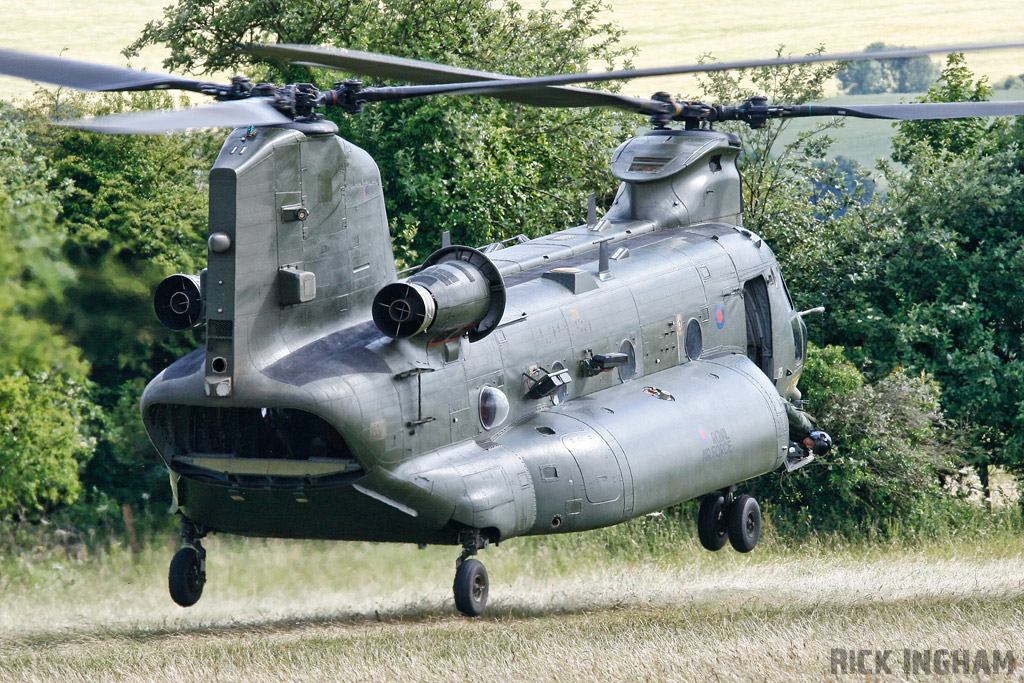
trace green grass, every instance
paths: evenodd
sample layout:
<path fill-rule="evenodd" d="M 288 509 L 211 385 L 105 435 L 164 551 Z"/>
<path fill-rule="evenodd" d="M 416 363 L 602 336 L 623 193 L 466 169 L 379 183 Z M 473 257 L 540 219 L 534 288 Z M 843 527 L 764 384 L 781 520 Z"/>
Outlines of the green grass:
<path fill-rule="evenodd" d="M 203 600 L 188 610 L 173 605 L 166 593 L 166 566 L 174 547 L 157 543 L 135 556 L 116 546 L 97 555 L 10 557 L 4 561 L 0 610 L 0 680 L 13 680 L 321 680 L 443 680 L 470 675 L 478 681 L 561 680 L 821 679 L 827 672 L 830 648 L 979 648 L 1024 650 L 1024 542 L 1017 531 L 1003 531 L 912 546 L 827 543 L 782 544 L 770 536 L 750 555 L 700 550 L 688 522 L 650 516 L 623 528 L 552 538 L 515 540 L 480 553 L 492 577 L 488 614 L 474 621 L 456 615 L 450 596 L 456 549 L 210 538 L 209 580 Z"/>

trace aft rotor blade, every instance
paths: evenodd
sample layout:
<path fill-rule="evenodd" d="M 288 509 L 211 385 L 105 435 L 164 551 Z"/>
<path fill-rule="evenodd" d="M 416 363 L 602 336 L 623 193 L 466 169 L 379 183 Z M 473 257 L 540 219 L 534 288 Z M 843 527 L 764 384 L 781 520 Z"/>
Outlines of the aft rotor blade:
<path fill-rule="evenodd" d="M 423 61 L 346 49 L 284 44 L 249 45 L 245 51 L 258 56 L 288 60 L 301 65 L 333 69 L 371 77 L 431 85 L 459 83 L 526 80 L 499 73 L 463 68 Z M 661 111 L 665 105 L 651 100 L 583 88 L 569 87 L 528 87 L 508 92 L 470 91 L 504 100 L 544 107 L 612 107 L 634 112 L 648 114 Z M 409 98 L 423 95 L 410 93 Z"/>
<path fill-rule="evenodd" d="M 69 59 L 37 55 L 0 48 L 0 74 L 88 91 L 127 91 L 165 89 L 174 89 L 204 92 L 213 84 L 161 74 L 83 62 Z"/>
<path fill-rule="evenodd" d="M 909 103 L 847 106 L 831 105 L 808 105 L 793 107 L 794 112 L 782 116 L 847 116 L 851 117 L 899 120 L 920 120 L 1010 116 L 1024 115 L 1024 101 L 985 101 L 979 102 L 925 103 Z"/>
<path fill-rule="evenodd" d="M 64 125 L 96 132 L 124 134 L 158 134 L 189 129 L 252 126 L 273 126 L 294 122 L 291 118 L 277 111 L 268 101 L 260 99 L 232 101 L 179 110 L 158 110 L 100 116 L 94 118 L 59 122 Z"/>
<path fill-rule="evenodd" d="M 1018 48 L 1024 47 L 1024 42 L 975 45 L 955 45 L 862 52 L 806 55 L 771 59 L 733 61 L 666 67 L 621 70 L 580 74 L 570 74 L 502 80 L 455 83 L 439 85 L 410 86 L 406 88 L 392 88 L 393 93 L 372 98 L 379 100 L 394 99 L 447 94 L 484 94 L 495 97 L 498 91 L 527 90 L 540 86 L 560 86 L 582 83 L 683 74 L 704 73 L 740 69 L 842 61 L 856 61 L 911 58 L 925 55 Z M 259 48 L 270 54 L 271 45 L 251 46 L 250 52 Z M 309 60 L 319 63 L 325 63 L 322 55 Z"/>

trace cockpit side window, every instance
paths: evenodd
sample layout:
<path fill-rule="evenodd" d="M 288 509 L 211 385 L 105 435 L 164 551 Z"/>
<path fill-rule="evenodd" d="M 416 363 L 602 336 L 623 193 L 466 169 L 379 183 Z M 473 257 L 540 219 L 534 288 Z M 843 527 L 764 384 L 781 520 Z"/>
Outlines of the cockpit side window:
<path fill-rule="evenodd" d="M 787 285 L 784 278 L 782 276 L 781 271 L 776 271 L 779 279 L 782 283 L 785 294 L 790 307 L 793 310 L 795 310 L 795 306 Z"/>

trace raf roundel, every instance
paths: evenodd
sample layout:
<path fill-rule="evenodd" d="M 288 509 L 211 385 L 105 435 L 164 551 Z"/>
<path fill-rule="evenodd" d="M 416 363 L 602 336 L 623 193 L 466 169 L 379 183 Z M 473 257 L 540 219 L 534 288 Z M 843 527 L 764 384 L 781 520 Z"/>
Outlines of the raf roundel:
<path fill-rule="evenodd" d="M 725 317 L 724 306 L 721 304 L 717 304 L 715 308 L 714 318 L 717 329 L 723 329 L 725 324 Z"/>
<path fill-rule="evenodd" d="M 702 442 L 706 443 L 708 440 L 708 433 L 706 429 L 702 425 L 698 424 L 698 433 L 700 438 Z"/>

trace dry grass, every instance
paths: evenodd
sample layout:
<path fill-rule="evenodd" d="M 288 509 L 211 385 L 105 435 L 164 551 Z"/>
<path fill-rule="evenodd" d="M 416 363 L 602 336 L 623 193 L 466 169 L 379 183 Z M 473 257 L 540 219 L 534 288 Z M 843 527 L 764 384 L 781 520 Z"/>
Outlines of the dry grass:
<path fill-rule="evenodd" d="M 164 574 L 171 547 L 150 549 L 137 558 L 120 551 L 85 562 L 8 563 L 0 613 L 0 680 L 266 680 L 443 680 L 471 674 L 479 681 L 560 680 L 820 679 L 827 673 L 830 648 L 995 648 L 1024 654 L 1024 543 L 1008 533 L 976 542 L 965 540 L 907 550 L 895 548 L 760 548 L 749 556 L 700 551 L 691 540 L 654 558 L 609 559 L 600 555 L 600 537 L 513 542 L 483 553 L 493 584 L 487 616 L 471 621 L 455 615 L 450 596 L 454 549 L 345 544 L 215 540 L 210 541 L 210 582 L 201 603 L 185 611 L 167 598 Z"/>

